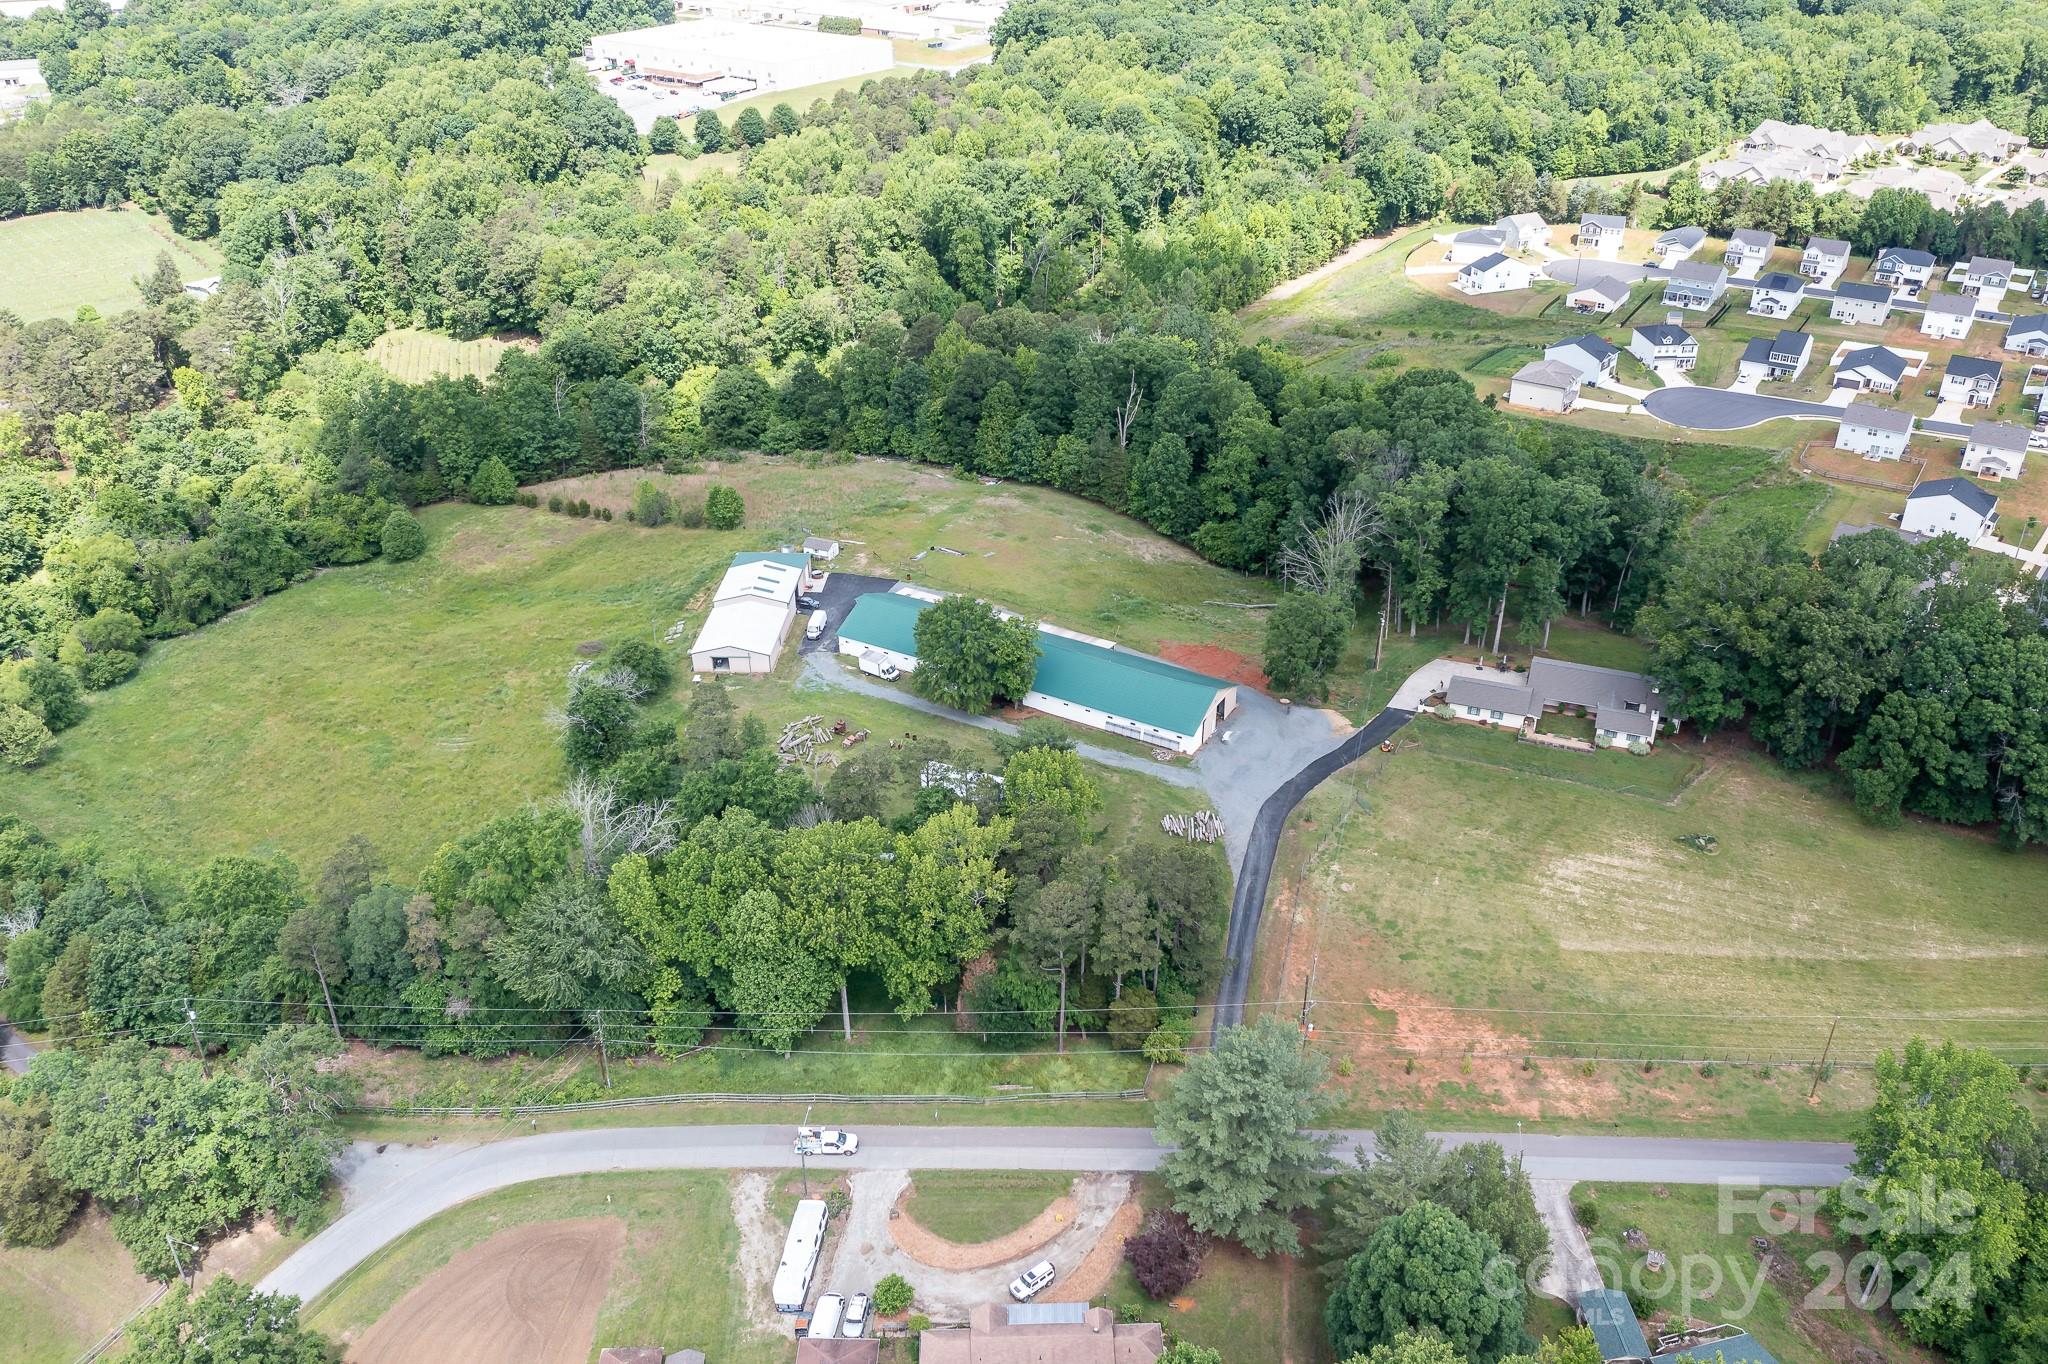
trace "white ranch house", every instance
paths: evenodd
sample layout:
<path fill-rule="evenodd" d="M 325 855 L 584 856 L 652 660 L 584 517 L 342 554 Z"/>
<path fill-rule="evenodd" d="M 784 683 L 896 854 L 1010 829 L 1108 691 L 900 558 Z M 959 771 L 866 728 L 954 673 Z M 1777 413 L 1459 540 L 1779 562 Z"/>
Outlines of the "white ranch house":
<path fill-rule="evenodd" d="M 1627 302 L 1632 289 L 1628 282 L 1613 276 L 1601 276 L 1572 289 L 1566 296 L 1567 306 L 1577 312 L 1593 315 L 1608 315 Z"/>
<path fill-rule="evenodd" d="M 2015 318 L 2008 326 L 2003 343 L 2004 350 L 2034 357 L 2048 356 L 2048 314 Z"/>
<path fill-rule="evenodd" d="M 1896 391 L 1906 375 L 1909 365 L 1905 357 L 1883 346 L 1870 346 L 1846 352 L 1840 359 L 1835 380 L 1835 387 L 1867 392 L 1891 393 Z"/>
<path fill-rule="evenodd" d="M 1468 264 L 1502 252 L 1508 245 L 1506 234 L 1498 229 L 1487 227 L 1461 231 L 1451 238 L 1445 260 L 1455 264 Z"/>
<path fill-rule="evenodd" d="M 1500 681 L 1469 675 L 1454 676 L 1447 685 L 1445 700 L 1455 719 L 1533 731 L 1544 712 L 1581 711 L 1593 718 L 1597 747 L 1628 747 L 1631 743 L 1654 744 L 1663 720 L 1660 694 L 1642 674 L 1536 657 L 1525 674 L 1503 674 Z"/>

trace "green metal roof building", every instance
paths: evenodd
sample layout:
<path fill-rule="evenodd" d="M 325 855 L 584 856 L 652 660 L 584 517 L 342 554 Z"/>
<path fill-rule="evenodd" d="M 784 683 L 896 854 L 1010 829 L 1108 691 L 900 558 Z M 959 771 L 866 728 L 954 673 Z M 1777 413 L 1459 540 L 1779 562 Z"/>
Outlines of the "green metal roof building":
<path fill-rule="evenodd" d="M 1032 688 L 1021 700 L 1025 706 L 1096 728 L 1185 753 L 1196 752 L 1237 703 L 1235 685 L 1150 656 L 1040 627 L 1038 638 L 1040 657 Z M 906 672 L 914 668 L 916 659 L 915 623 L 929 602 L 899 593 L 874 593 L 859 597 L 839 629 L 840 652 L 857 656 L 877 651 Z"/>
<path fill-rule="evenodd" d="M 1593 1333 L 1603 1360 L 1648 1360 L 1650 1349 L 1632 1306 L 1624 1291 L 1602 1288 L 1584 1292 L 1578 1297 L 1577 1310 L 1581 1321 Z"/>
<path fill-rule="evenodd" d="M 748 551 L 734 554 L 730 567 L 739 567 L 763 561 L 794 568 L 800 571 L 808 571 L 810 564 L 809 556 L 803 553 L 774 551 Z"/>

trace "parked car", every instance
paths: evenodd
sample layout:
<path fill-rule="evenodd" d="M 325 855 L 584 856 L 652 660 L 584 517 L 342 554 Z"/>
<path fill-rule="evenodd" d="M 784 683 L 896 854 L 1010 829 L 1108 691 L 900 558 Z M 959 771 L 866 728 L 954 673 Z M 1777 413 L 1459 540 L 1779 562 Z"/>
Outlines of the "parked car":
<path fill-rule="evenodd" d="M 795 1153 L 802 1155 L 853 1155 L 858 1151 L 859 1139 L 857 1135 L 846 1131 L 805 1126 L 799 1126 L 794 1144 Z"/>
<path fill-rule="evenodd" d="M 823 603 L 816 595 L 809 593 L 800 593 L 796 599 L 798 608 L 805 611 L 811 611 L 819 609 Z"/>
<path fill-rule="evenodd" d="M 805 639 L 814 640 L 821 638 L 827 630 L 829 623 L 828 613 L 821 608 L 810 611 L 805 628 Z"/>
<path fill-rule="evenodd" d="M 900 669 L 892 662 L 870 651 L 862 654 L 859 660 L 859 670 L 863 673 L 874 676 L 886 681 L 896 680 L 900 675 Z"/>
<path fill-rule="evenodd" d="M 1008 1290 L 1011 1297 L 1019 1303 L 1028 1301 L 1053 1283 L 1056 1276 L 1055 1266 L 1049 1259 L 1038 1263 L 1010 1283 Z"/>
<path fill-rule="evenodd" d="M 621 85 L 626 83 L 626 77 L 622 75 L 610 77 L 610 83 L 614 85 Z"/>
<path fill-rule="evenodd" d="M 826 1293 L 819 1298 L 813 1310 L 809 1325 L 805 1333 L 808 1338 L 830 1338 L 837 1335 L 841 1325 L 844 1301 L 838 1293 Z"/>
<path fill-rule="evenodd" d="M 858 1338 L 864 1336 L 867 1328 L 869 1311 L 869 1294 L 857 1293 L 848 1300 L 840 1328 L 840 1335 L 844 1338 Z"/>
<path fill-rule="evenodd" d="M 644 81 L 634 81 L 630 83 L 630 88 L 637 91 L 646 91 L 650 88 Z"/>

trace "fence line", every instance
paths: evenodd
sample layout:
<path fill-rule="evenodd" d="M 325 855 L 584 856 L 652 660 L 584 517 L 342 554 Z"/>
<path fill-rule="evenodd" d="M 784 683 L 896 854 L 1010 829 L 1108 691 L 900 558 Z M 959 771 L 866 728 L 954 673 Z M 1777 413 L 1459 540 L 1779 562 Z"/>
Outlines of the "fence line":
<path fill-rule="evenodd" d="M 90 1364 L 99 1359 L 122 1339 L 126 1329 L 141 1315 L 159 1302 L 169 1290 L 169 1284 L 158 1285 L 154 1293 L 97 1342 L 90 1346 L 75 1360 L 73 1364 Z"/>
<path fill-rule="evenodd" d="M 698 1093 L 624 1097 L 565 1103 L 499 1104 L 459 1107 L 394 1104 L 345 1106 L 343 1112 L 363 1114 L 446 1117 L 527 1116 L 678 1104 L 715 1103 L 753 1104 L 800 1103 L 861 1104 L 912 1106 L 932 1104 L 993 1106 L 997 1104 L 1096 1100 L 1133 1101 L 1148 1097 L 1145 1087 L 1116 1090 L 1032 1092 L 988 1095 L 902 1095 Z"/>

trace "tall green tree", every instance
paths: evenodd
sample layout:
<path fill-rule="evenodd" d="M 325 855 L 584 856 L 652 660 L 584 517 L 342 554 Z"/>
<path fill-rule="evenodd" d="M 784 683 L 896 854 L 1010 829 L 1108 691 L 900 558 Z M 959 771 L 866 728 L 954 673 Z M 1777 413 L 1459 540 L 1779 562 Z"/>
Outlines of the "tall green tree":
<path fill-rule="evenodd" d="M 1016 701 L 1029 692 L 1036 671 L 1038 654 L 1037 631 L 1028 621 L 1003 619 L 987 603 L 969 596 L 953 594 L 919 613 L 914 628 L 918 665 L 910 677 L 915 691 L 941 704 L 974 714 L 987 713 L 999 699 Z"/>
<path fill-rule="evenodd" d="M 1363 1251 L 1348 1260 L 1325 1308 L 1334 1351 L 1342 1358 L 1394 1342 L 1403 1332 L 1432 1331 L 1479 1364 L 1490 1364 L 1527 1343 L 1523 1328 L 1524 1288 L 1512 1267 L 1498 1263 L 1498 1245 L 1438 1204 L 1423 1201 L 1380 1225 Z"/>
<path fill-rule="evenodd" d="M 340 1354 L 329 1340 L 300 1323 L 297 1298 L 255 1291 L 229 1275 L 221 1274 L 196 1295 L 182 1283 L 173 1286 L 168 1296 L 136 1320 L 127 1330 L 127 1357 L 141 1364 L 331 1364 Z"/>
<path fill-rule="evenodd" d="M 1155 1129 L 1162 1143 L 1176 1148 L 1160 1167 L 1176 1207 L 1198 1230 L 1237 1241 L 1256 1256 L 1294 1253 L 1299 1243 L 1293 1215 L 1316 1202 L 1330 1142 L 1310 1131 L 1328 1111 L 1329 1101 L 1321 1089 L 1328 1067 L 1321 1055 L 1306 1050 L 1296 1029 L 1266 1015 L 1251 1025 L 1223 1029 L 1211 1050 L 1196 1057 L 1156 1112 Z"/>

